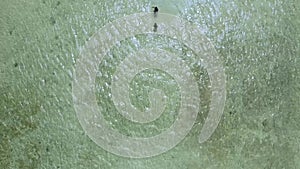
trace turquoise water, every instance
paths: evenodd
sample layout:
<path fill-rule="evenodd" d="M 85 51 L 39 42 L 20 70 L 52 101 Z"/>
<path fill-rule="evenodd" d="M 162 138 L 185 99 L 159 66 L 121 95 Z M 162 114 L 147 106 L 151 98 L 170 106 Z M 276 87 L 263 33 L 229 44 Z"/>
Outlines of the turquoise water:
<path fill-rule="evenodd" d="M 299 1 L 268 0 L 260 1 L 256 0 L 243 2 L 222 0 L 214 1 L 131 1 L 127 2 L 83 1 L 62 1 L 42 0 L 29 2 L 4 0 L 0 2 L 0 73 L 1 77 L 0 122 L 0 164 L 1 168 L 122 168 L 186 168 L 190 169 L 205 168 L 288 168 L 299 168 L 300 164 L 300 61 L 299 42 L 300 38 Z M 211 137 L 206 142 L 199 144 L 198 137 L 208 114 L 212 96 L 211 84 L 207 71 L 188 59 L 193 58 L 194 53 L 180 41 L 163 36 L 138 35 L 124 40 L 118 44 L 104 57 L 105 61 L 99 67 L 95 85 L 98 104 L 107 110 L 104 114 L 106 120 L 111 121 L 112 128 L 129 136 L 149 137 L 164 131 L 175 121 L 180 105 L 180 94 L 178 85 L 170 74 L 154 69 L 141 72 L 132 80 L 130 85 L 132 92 L 129 99 L 136 108 L 143 111 L 150 106 L 149 89 L 154 88 L 164 90 L 167 97 L 166 108 L 158 120 L 144 125 L 132 122 L 120 115 L 109 96 L 112 75 L 118 64 L 124 59 L 124 55 L 131 53 L 143 47 L 152 48 L 158 47 L 174 53 L 187 62 L 197 81 L 200 97 L 200 109 L 196 121 L 188 135 L 175 147 L 159 155 L 147 158 L 136 159 L 119 156 L 105 150 L 96 144 L 83 129 L 77 117 L 72 96 L 72 83 L 74 79 L 74 72 L 82 49 L 92 36 L 108 23 L 131 14 L 151 11 L 154 5 L 158 6 L 161 12 L 179 16 L 198 26 L 206 37 L 210 39 L 221 59 L 226 73 L 226 101 L 223 115 L 217 128 Z"/>

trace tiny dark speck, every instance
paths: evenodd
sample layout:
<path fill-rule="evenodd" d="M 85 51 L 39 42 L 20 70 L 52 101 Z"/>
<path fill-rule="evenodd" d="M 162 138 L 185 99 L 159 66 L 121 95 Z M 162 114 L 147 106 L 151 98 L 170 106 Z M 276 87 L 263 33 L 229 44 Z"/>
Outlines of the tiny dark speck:
<path fill-rule="evenodd" d="M 56 21 L 54 17 L 50 17 L 50 21 L 52 25 L 56 24 Z"/>
<path fill-rule="evenodd" d="M 56 5 L 59 6 L 61 3 L 59 0 Z"/>
<path fill-rule="evenodd" d="M 236 114 L 236 111 L 234 109 L 233 111 L 229 111 L 229 114 L 232 115 Z"/>
<path fill-rule="evenodd" d="M 46 146 L 46 151 L 49 152 L 49 148 L 47 147 Z"/>
<path fill-rule="evenodd" d="M 157 31 L 158 26 L 156 22 L 153 27 L 154 27 L 153 31 L 156 32 L 157 32 Z"/>
<path fill-rule="evenodd" d="M 10 29 L 9 34 L 12 35 L 13 31 L 11 30 Z"/>
<path fill-rule="evenodd" d="M 17 67 L 18 65 L 18 63 L 15 63 L 14 66 Z"/>
<path fill-rule="evenodd" d="M 262 122 L 262 124 L 265 128 L 266 127 L 268 122 L 266 119 Z"/>

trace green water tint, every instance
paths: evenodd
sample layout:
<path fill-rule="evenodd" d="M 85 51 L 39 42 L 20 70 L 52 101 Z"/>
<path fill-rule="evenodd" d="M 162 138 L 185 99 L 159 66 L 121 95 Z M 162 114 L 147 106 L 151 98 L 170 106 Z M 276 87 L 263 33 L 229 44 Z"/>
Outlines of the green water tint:
<path fill-rule="evenodd" d="M 134 123 L 124 118 L 116 109 L 111 99 L 111 95 L 110 86 L 112 79 L 111 79 L 117 67 L 126 56 L 131 52 L 146 48 L 155 50 L 157 46 L 173 53 L 185 60 L 194 74 L 195 78 L 197 79 L 198 87 L 202 97 L 201 101 L 203 109 L 200 110 L 203 113 L 208 111 L 210 95 L 209 82 L 210 84 L 206 70 L 202 68 L 199 64 L 194 61 L 195 57 L 194 53 L 186 46 L 177 40 L 163 36 L 150 34 L 148 35 L 138 35 L 133 38 L 129 38 L 123 41 L 112 49 L 108 55 L 106 55 L 99 67 L 99 72 L 96 81 L 96 86 L 98 103 L 100 107 L 105 107 L 104 115 L 107 121 L 112 122 L 112 127 L 129 136 L 147 137 L 157 135 L 172 124 L 176 118 L 180 105 L 180 92 L 178 87 L 171 75 L 167 74 L 161 70 L 156 70 L 152 69 L 141 72 L 131 81 L 130 98 L 132 104 L 142 111 L 147 107 L 149 108 L 150 104 L 148 96 L 150 91 L 154 88 L 163 90 L 168 98 L 166 107 L 160 118 L 148 124 L 140 123 Z"/>
<path fill-rule="evenodd" d="M 299 1 L 282 1 L 278 0 L 262 1 L 194 1 L 188 9 L 174 12 L 206 29 L 205 34 L 214 41 L 215 46 L 225 63 L 228 80 L 228 92 L 225 113 L 218 128 L 209 142 L 200 147 L 197 141 L 201 126 L 196 124 L 193 130 L 183 142 L 170 152 L 150 159 L 134 160 L 114 156 L 99 148 L 84 135 L 71 105 L 70 85 L 72 78 L 68 73 L 73 67 L 79 53 L 78 46 L 83 46 L 85 41 L 102 26 L 126 14 L 130 14 L 150 9 L 154 4 L 160 6 L 159 1 L 153 3 L 132 1 L 129 3 L 121 2 L 117 5 L 113 2 L 85 1 L 62 1 L 58 6 L 56 1 L 36 1 L 32 2 L 10 1 L 0 1 L 0 11 L 1 15 L 0 65 L 1 87 L 0 110 L 1 115 L 0 130 L 0 166 L 4 168 L 108 168 L 203 168 L 296 168 L 300 166 L 299 143 L 299 104 L 299 71 L 299 35 Z M 21 104 L 27 101 L 30 105 Z M 198 116 L 198 121 L 203 119 Z M 30 118 L 34 118 L 33 124 Z M 47 152 L 46 146 L 50 147 Z M 51 74 L 56 71 L 56 75 Z"/>
<path fill-rule="evenodd" d="M 165 131 L 153 137 L 142 138 L 136 137 L 129 137 L 112 129 L 109 122 L 105 121 L 101 112 L 105 111 L 105 107 L 99 107 L 96 102 L 95 89 L 94 85 L 97 74 L 98 65 L 103 61 L 103 57 L 113 46 L 121 41 L 125 38 L 147 33 L 153 28 L 154 22 L 162 27 L 154 33 L 176 38 L 189 46 L 198 55 L 194 60 L 194 64 L 203 65 L 207 71 L 211 81 L 212 91 L 210 110 L 204 124 L 199 137 L 199 143 L 205 142 L 212 135 L 218 124 L 223 113 L 226 96 L 225 85 L 226 87 L 226 79 L 221 61 L 210 42 L 204 37 L 196 26 L 189 23 L 173 15 L 160 13 L 156 18 L 152 13 L 139 13 L 124 17 L 106 25 L 90 39 L 82 50 L 76 66 L 75 76 L 72 84 L 73 88 L 72 91 L 74 106 L 80 123 L 91 139 L 100 146 L 108 151 L 121 156 L 139 158 L 143 158 L 158 155 L 173 148 L 185 137 L 192 128 L 197 116 L 199 109 L 200 98 L 197 83 L 185 62 L 174 54 L 158 48 L 142 49 L 135 53 L 130 53 L 129 57 L 125 59 L 125 63 L 120 65 L 120 69 L 117 73 L 112 84 L 112 97 L 120 113 L 128 119 L 142 123 L 149 122 L 159 117 L 159 111 L 164 109 L 162 103 L 165 96 L 160 92 L 151 93 L 152 96 L 158 95 L 158 98 L 151 97 L 151 102 L 157 106 L 151 106 L 151 108 L 143 114 L 131 106 L 127 86 L 130 82 L 139 72 L 149 68 L 164 70 L 173 76 L 180 85 L 181 98 L 180 109 L 174 124 Z M 161 99 L 161 102 L 156 99 Z"/>

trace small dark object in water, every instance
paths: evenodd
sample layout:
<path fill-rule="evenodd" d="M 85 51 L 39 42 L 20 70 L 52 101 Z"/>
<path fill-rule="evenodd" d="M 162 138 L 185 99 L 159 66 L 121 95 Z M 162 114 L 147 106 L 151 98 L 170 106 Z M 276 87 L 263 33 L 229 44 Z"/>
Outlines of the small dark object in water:
<path fill-rule="evenodd" d="M 157 31 L 158 26 L 156 22 L 153 27 L 154 27 L 153 31 L 156 32 L 157 32 Z"/>
<path fill-rule="evenodd" d="M 151 7 L 154 8 L 154 11 L 152 12 L 157 13 L 159 11 L 158 7 Z"/>

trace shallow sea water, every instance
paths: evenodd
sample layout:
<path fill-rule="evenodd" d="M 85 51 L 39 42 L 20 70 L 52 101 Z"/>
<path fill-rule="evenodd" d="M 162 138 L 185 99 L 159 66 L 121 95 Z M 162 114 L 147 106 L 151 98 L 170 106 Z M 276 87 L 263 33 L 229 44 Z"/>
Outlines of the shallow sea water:
<path fill-rule="evenodd" d="M 220 168 L 250 168 L 295 169 L 300 167 L 300 21 L 300 2 L 296 0 L 287 1 L 279 0 L 256 0 L 250 1 L 226 0 L 206 1 L 208 0 L 172 1 L 97 1 L 39 0 L 30 2 L 13 0 L 2 0 L 0 4 L 0 147 L 0 168 L 23 169 L 28 168 L 58 168 L 62 169 L 97 168 L 105 169 L 132 168 L 185 168 L 190 169 L 207 168 L 211 169 Z M 166 104 L 161 116 L 156 120 L 145 124 L 130 121 L 119 113 L 111 97 L 111 85 L 114 73 L 127 55 L 143 48 L 152 49 L 159 48 L 175 54 L 187 64 L 196 80 L 200 98 L 200 108 L 196 121 L 186 137 L 170 150 L 156 156 L 138 159 L 119 156 L 107 151 L 93 141 L 81 125 L 76 114 L 72 95 L 75 71 L 82 49 L 102 27 L 122 17 L 137 13 L 150 12 L 153 5 L 158 5 L 161 12 L 178 16 L 196 25 L 212 43 L 222 62 L 226 76 L 226 100 L 223 114 L 216 130 L 206 142 L 199 144 L 198 138 L 210 108 L 212 91 L 209 73 L 193 59 L 195 55 L 191 49 L 179 40 L 161 35 L 149 34 L 140 34 L 120 41 L 105 55 L 99 65 L 95 81 L 95 92 L 97 103 L 103 110 L 103 116 L 113 129 L 129 137 L 151 137 L 167 130 L 177 119 L 181 99 L 180 87 L 173 76 L 159 69 L 147 69 L 136 75 L 129 83 L 130 103 L 139 110 L 144 111 L 151 106 L 151 92 L 153 88 L 163 91 Z"/>

